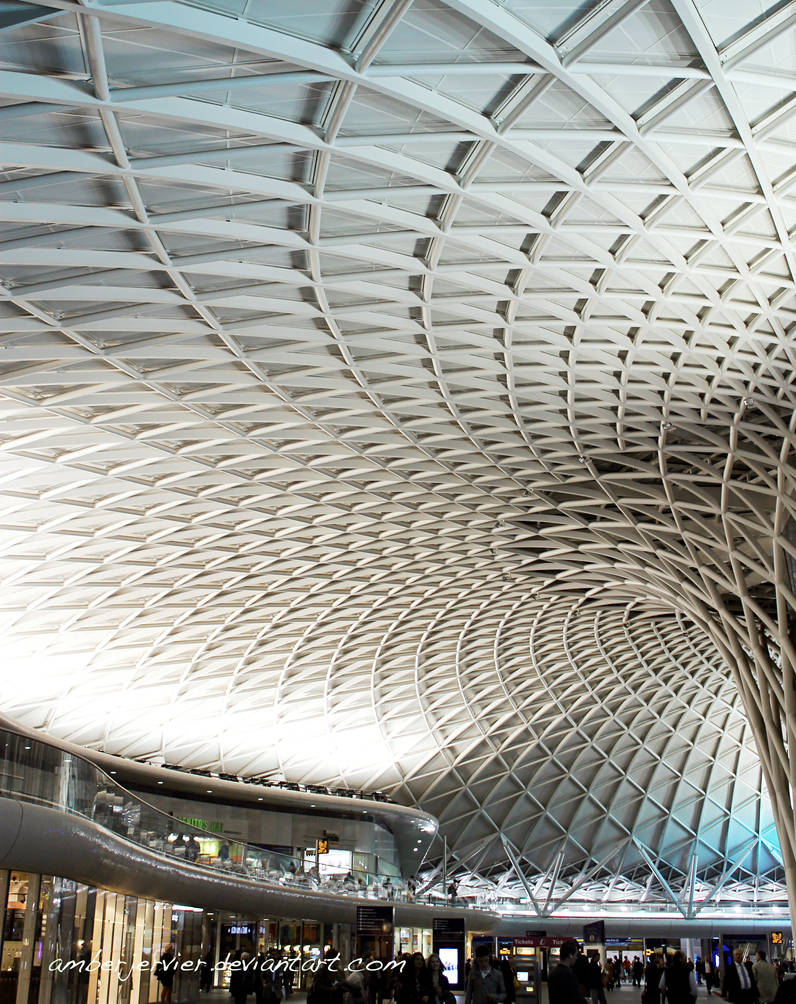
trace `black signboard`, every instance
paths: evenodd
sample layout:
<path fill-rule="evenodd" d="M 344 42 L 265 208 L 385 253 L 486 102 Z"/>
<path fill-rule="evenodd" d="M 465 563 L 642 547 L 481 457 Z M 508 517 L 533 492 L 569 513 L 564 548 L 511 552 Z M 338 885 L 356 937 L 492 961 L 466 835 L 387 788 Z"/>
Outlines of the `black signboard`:
<path fill-rule="evenodd" d="M 605 940 L 605 925 L 604 921 L 596 921 L 583 926 L 583 939 L 585 944 L 604 944 Z"/>
<path fill-rule="evenodd" d="M 357 906 L 356 927 L 357 935 L 370 936 L 391 936 L 393 932 L 393 926 L 394 908 L 387 906 Z"/>
<path fill-rule="evenodd" d="M 465 928 L 464 918 L 458 917 L 432 917 L 433 945 L 434 952 L 439 956 L 445 975 L 449 982 L 451 989 L 464 989 L 464 966 Z M 473 940 L 473 951 L 475 951 L 479 938 L 474 935 Z M 486 937 L 489 944 L 493 946 L 495 941 L 490 937 Z"/>
<path fill-rule="evenodd" d="M 436 917 L 432 919 L 432 929 L 434 935 L 463 935 L 465 930 L 464 918 L 448 917 Z"/>

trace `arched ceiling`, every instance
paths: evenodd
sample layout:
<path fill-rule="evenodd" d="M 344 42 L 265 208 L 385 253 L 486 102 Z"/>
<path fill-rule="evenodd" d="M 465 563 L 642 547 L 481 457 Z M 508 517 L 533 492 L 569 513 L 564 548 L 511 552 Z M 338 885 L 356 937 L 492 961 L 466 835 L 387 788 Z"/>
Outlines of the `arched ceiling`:
<path fill-rule="evenodd" d="M 795 20 L 792 5 L 670 0 L 541 3 L 485 0 L 240 0 L 11 3 L 0 31 L 0 578 L 0 616 L 7 662 L 0 689 L 5 713 L 62 737 L 131 756 L 383 788 L 440 816 L 454 868 L 473 886 L 535 904 L 542 914 L 571 900 L 705 900 L 734 891 L 740 900 L 782 900 L 783 869 L 764 777 L 785 769 L 761 722 L 790 739 L 780 676 L 793 664 L 788 620 L 794 601 L 794 116 Z"/>

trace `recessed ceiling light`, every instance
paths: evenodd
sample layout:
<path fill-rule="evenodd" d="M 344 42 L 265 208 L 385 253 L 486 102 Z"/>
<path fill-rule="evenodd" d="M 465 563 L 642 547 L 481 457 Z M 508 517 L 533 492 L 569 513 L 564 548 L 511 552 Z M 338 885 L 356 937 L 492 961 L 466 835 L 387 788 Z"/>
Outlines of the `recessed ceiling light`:
<path fill-rule="evenodd" d="M 157 783 L 160 785 L 161 785 L 165 782 L 161 780 L 160 779 Z"/>
<path fill-rule="evenodd" d="M 206 793 L 213 793 L 213 791 L 212 789 L 208 789 L 207 788 Z"/>

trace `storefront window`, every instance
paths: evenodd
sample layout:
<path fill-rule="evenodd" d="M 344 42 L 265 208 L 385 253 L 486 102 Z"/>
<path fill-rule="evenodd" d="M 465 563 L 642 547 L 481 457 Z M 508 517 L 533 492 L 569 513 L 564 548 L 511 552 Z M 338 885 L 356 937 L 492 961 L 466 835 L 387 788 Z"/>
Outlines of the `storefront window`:
<path fill-rule="evenodd" d="M 18 995 L 29 982 L 35 933 L 37 908 L 38 876 L 12 870 L 8 875 L 8 884 L 5 890 L 6 906 L 2 935 L 2 948 L 0 952 L 0 1004 L 15 1004 Z"/>
<path fill-rule="evenodd" d="M 431 929 L 396 928 L 394 949 L 396 954 L 421 952 L 427 958 L 432 952 L 432 933 Z"/>
<path fill-rule="evenodd" d="M 45 940 L 47 936 L 48 918 L 52 893 L 52 878 L 48 876 L 41 880 L 35 920 L 33 939 L 33 947 L 30 970 L 30 981 L 28 997 L 29 1004 L 35 1004 L 39 999 L 39 993 L 42 977 L 42 958 Z"/>

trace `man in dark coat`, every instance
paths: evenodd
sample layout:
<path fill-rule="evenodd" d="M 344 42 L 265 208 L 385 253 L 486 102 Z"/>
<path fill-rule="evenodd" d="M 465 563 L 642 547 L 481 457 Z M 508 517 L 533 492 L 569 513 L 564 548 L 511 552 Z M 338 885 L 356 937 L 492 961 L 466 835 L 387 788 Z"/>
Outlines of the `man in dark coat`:
<path fill-rule="evenodd" d="M 578 947 L 574 939 L 563 943 L 560 949 L 560 961 L 551 971 L 548 978 L 548 996 L 549 1004 L 586 1004 L 579 982 L 574 972 L 574 968 L 578 955 Z"/>
<path fill-rule="evenodd" d="M 757 999 L 757 991 L 752 971 L 743 963 L 743 950 L 737 947 L 733 954 L 733 962 L 726 967 L 722 989 L 722 996 L 732 1004 L 753 1004 Z"/>

